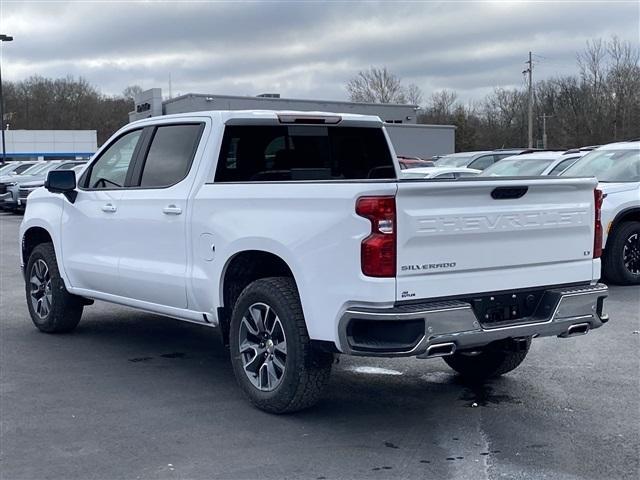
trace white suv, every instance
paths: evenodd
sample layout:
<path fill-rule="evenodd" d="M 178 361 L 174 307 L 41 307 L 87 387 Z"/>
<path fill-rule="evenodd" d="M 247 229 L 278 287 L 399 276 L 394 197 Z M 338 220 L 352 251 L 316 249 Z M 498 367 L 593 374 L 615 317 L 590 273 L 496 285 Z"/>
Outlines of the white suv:
<path fill-rule="evenodd" d="M 602 224 L 605 230 L 603 241 L 604 250 L 603 257 L 603 275 L 610 281 L 621 284 L 640 284 L 640 141 L 632 141 L 605 145 L 589 153 L 562 173 L 562 176 L 596 176 L 599 181 L 599 189 L 603 192 L 602 217 Z"/>

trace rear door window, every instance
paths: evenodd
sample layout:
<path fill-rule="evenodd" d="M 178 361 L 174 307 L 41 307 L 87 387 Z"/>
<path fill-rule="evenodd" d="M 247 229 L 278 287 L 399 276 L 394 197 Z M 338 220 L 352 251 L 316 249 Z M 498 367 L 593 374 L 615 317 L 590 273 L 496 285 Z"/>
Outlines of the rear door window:
<path fill-rule="evenodd" d="M 226 126 L 215 178 L 215 182 L 252 182 L 330 180 L 396 179 L 393 161 L 382 129 L 361 127 L 333 127 L 309 125 L 292 125 L 288 126 Z"/>
<path fill-rule="evenodd" d="M 156 129 L 144 163 L 140 183 L 140 187 L 155 188 L 166 187 L 176 184 L 186 177 L 190 169 L 200 138 L 202 130 L 202 124 L 183 124 L 181 125 L 172 125 L 160 126 Z"/>

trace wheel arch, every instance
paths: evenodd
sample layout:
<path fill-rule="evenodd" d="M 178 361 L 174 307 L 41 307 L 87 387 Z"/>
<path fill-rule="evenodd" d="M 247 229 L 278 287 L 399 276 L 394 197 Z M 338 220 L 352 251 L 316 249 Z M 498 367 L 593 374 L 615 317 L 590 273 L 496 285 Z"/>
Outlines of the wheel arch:
<path fill-rule="evenodd" d="M 218 308 L 218 317 L 225 344 L 228 344 L 228 329 L 233 307 L 240 293 L 252 282 L 261 278 L 272 277 L 287 277 L 293 279 L 297 289 L 298 285 L 292 267 L 279 255 L 270 251 L 255 249 L 248 249 L 234 253 L 227 261 L 221 273 L 219 285 L 219 299 L 221 307 Z"/>
<path fill-rule="evenodd" d="M 52 235 L 47 229 L 41 226 L 30 226 L 23 232 L 21 239 L 21 248 L 22 262 L 26 268 L 31 252 L 39 245 L 43 243 L 50 243 L 54 244 Z M 54 252 L 55 250 L 55 244 L 54 246 Z"/>
<path fill-rule="evenodd" d="M 629 207 L 622 210 L 615 216 L 608 231 L 609 236 L 615 229 L 618 226 L 622 223 L 629 221 L 636 221 L 640 222 L 640 206 L 636 206 L 632 207 Z"/>

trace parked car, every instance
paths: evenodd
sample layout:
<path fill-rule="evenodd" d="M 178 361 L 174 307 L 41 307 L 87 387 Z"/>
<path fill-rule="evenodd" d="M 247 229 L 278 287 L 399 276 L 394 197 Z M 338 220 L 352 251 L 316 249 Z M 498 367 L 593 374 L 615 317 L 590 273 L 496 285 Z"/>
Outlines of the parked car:
<path fill-rule="evenodd" d="M 599 147 L 601 145 L 593 145 L 591 146 L 585 146 L 577 148 L 573 148 L 566 151 L 565 150 L 565 154 L 570 154 L 584 152 L 588 153 L 589 152 Z"/>
<path fill-rule="evenodd" d="M 475 160 L 479 158 L 484 156 L 491 155 L 491 163 L 493 163 L 493 157 L 490 151 L 474 151 L 470 152 L 463 152 L 446 155 L 442 156 L 435 162 L 437 166 L 462 167 L 466 167 Z"/>
<path fill-rule="evenodd" d="M 28 197 L 34 190 L 43 186 L 44 184 L 44 179 L 34 181 L 21 183 L 20 182 L 17 186 L 9 187 L 9 190 L 17 188 L 18 192 L 17 197 L 17 208 L 25 208 L 27 203 Z M 86 165 L 85 160 L 80 162 L 74 162 L 74 166 L 69 166 L 69 163 L 65 163 L 56 168 L 59 170 L 72 170 L 78 175 Z"/>
<path fill-rule="evenodd" d="M 34 174 L 46 167 L 46 162 L 42 161 L 37 161 L 24 170 L 19 176 L 13 173 L 0 176 L 0 209 L 4 209 L 4 200 L 10 196 L 10 195 L 7 191 L 10 186 L 17 185 L 19 179 L 23 178 L 33 178 L 28 176 L 33 173 Z"/>
<path fill-rule="evenodd" d="M 546 151 L 529 153 L 508 157 L 482 171 L 482 176 L 557 176 L 563 171 L 588 152 L 580 152 L 567 154 L 562 152 Z"/>
<path fill-rule="evenodd" d="M 587 154 L 590 150 L 586 150 L 578 149 L 577 151 L 571 150 L 565 152 L 553 161 L 542 173 L 542 175 L 557 176 L 562 174 L 562 172 L 572 165 L 578 160 Z"/>
<path fill-rule="evenodd" d="M 557 159 L 561 157 L 562 152 L 536 152 L 508 157 L 494 164 L 487 168 L 482 172 L 482 176 L 535 176 L 542 175 L 545 170 Z"/>
<path fill-rule="evenodd" d="M 397 157 L 399 165 L 401 170 L 426 167 L 431 167 L 435 166 L 435 162 L 431 160 L 426 160 L 416 157 L 412 157 L 402 156 L 398 155 Z"/>
<path fill-rule="evenodd" d="M 46 186 L 31 193 L 20 229 L 20 252 L 26 284 L 26 300 L 33 324 L 44 333 L 68 332 L 77 326 L 85 306 L 96 298 L 222 330 L 238 384 L 254 406 L 278 414 L 314 405 L 327 384 L 335 354 L 392 357 L 443 358 L 454 370 L 477 381 L 514 370 L 525 358 L 533 337 L 582 335 L 606 322 L 602 307 L 608 288 L 599 282 L 601 232 L 594 178 L 476 179 L 472 181 L 397 181 L 400 169 L 380 118 L 349 114 L 254 111 L 212 111 L 154 117 L 127 124 L 102 146 L 77 181 L 72 171 L 49 171 Z M 379 180 L 371 179 L 373 169 L 388 174 Z"/>
<path fill-rule="evenodd" d="M 402 171 L 402 175 L 401 178 L 410 179 L 416 179 L 420 178 L 429 179 L 448 179 L 450 180 L 465 177 L 475 176 L 481 173 L 483 171 L 460 167 L 455 167 L 437 166 L 435 167 L 431 167 L 415 168 Z"/>
<path fill-rule="evenodd" d="M 532 152 L 534 150 L 528 149 L 497 149 L 499 150 L 456 153 L 443 156 L 436 163 L 437 166 L 450 166 L 463 167 L 481 170 L 485 169 L 497 162 L 507 157 L 524 153 Z"/>
<path fill-rule="evenodd" d="M 595 176 L 599 182 L 599 189 L 603 192 L 602 211 L 602 224 L 604 228 L 603 247 L 603 275 L 610 281 L 621 284 L 640 284 L 640 141 L 616 143 L 602 146 L 584 156 L 561 174 L 569 177 Z"/>
<path fill-rule="evenodd" d="M 41 168 L 46 163 L 43 161 L 35 161 L 31 162 L 24 168 L 20 165 L 15 165 L 13 169 L 7 171 L 0 176 L 0 184 L 2 183 L 11 181 L 16 175 L 23 175 L 31 173 L 29 172 L 34 172 Z M 16 170 L 20 170 L 19 174 Z"/>
<path fill-rule="evenodd" d="M 55 169 L 67 169 L 78 164 L 82 161 L 51 160 L 39 163 L 28 169 L 21 175 L 12 176 L 0 183 L 0 207 L 6 210 L 15 210 L 20 207 L 19 198 L 19 186 L 21 183 L 34 182 L 40 182 L 43 184 L 48 172 Z"/>
<path fill-rule="evenodd" d="M 13 161 L 5 164 L 4 166 L 0 167 L 0 179 L 7 175 L 16 175 L 20 174 L 30 167 L 36 163 L 35 161 Z"/>

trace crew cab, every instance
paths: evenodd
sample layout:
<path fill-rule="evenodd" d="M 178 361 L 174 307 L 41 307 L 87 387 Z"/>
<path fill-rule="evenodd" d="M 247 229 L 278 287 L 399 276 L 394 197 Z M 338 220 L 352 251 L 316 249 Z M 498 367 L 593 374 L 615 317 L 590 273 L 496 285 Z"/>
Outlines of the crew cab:
<path fill-rule="evenodd" d="M 27 304 L 33 324 L 43 332 L 66 332 L 76 328 L 85 306 L 98 299 L 222 330 L 238 383 L 253 404 L 274 414 L 299 410 L 315 403 L 326 386 L 335 355 L 442 358 L 460 374 L 478 379 L 504 374 L 523 362 L 533 337 L 583 335 L 607 321 L 602 309 L 608 287 L 599 283 L 601 246 L 600 195 L 594 178 L 489 178 L 463 177 L 453 180 L 403 179 L 384 125 L 378 117 L 315 112 L 214 111 L 149 118 L 125 126 L 103 145 L 77 179 L 73 171 L 50 171 L 44 187 L 31 192 L 20 232 Z"/>

